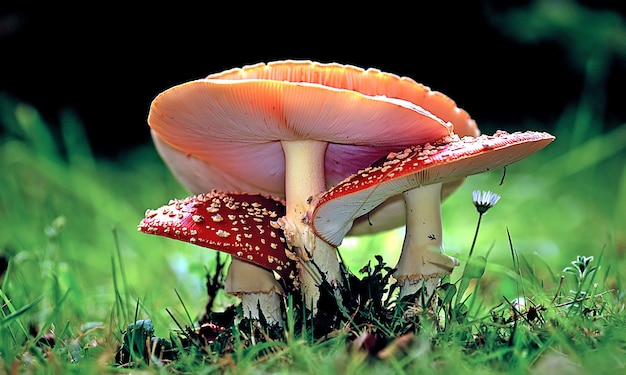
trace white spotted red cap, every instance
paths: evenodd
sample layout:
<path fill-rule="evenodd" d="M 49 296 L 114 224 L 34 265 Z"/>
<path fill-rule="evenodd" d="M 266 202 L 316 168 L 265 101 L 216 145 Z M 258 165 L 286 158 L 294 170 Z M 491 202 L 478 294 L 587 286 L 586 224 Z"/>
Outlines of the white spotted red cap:
<path fill-rule="evenodd" d="M 276 219 L 284 215 L 284 205 L 280 200 L 261 195 L 212 191 L 206 194 L 201 194 L 178 200 L 172 200 L 167 204 L 155 210 L 147 210 L 145 216 L 138 228 L 142 232 L 171 238 L 227 253 L 246 262 L 254 264 L 277 273 L 288 283 L 292 281 L 295 275 L 295 262 L 287 257 L 285 239 L 282 231 L 276 223 Z"/>

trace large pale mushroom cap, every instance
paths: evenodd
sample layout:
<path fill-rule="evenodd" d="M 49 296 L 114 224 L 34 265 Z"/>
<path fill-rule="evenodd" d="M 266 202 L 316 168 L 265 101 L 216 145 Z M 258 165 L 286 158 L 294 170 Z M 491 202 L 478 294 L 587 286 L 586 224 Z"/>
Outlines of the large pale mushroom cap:
<path fill-rule="evenodd" d="M 414 103 L 386 95 L 385 91 L 363 93 L 354 89 L 380 84 L 387 75 L 334 64 L 319 64 L 308 62 L 282 62 L 238 69 L 175 86 L 158 95 L 151 105 L 148 121 L 156 137 L 159 150 L 176 175 L 186 184 L 198 189 L 197 175 L 201 173 L 202 189 L 235 190 L 283 196 L 285 163 L 280 141 L 299 140 L 315 140 L 328 142 L 325 166 L 327 184 L 331 185 L 395 149 L 438 139 L 451 133 L 447 123 Z M 167 147 L 181 152 L 172 158 Z M 192 160 L 188 164 L 181 160 L 183 154 L 185 159 L 195 158 L 203 163 Z M 346 72 L 360 72 L 352 79 Z"/>

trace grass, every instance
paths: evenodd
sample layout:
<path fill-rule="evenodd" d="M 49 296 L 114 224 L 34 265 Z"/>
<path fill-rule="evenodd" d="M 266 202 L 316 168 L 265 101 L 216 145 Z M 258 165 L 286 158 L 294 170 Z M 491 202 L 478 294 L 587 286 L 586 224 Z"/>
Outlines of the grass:
<path fill-rule="evenodd" d="M 415 373 L 525 373 L 531 369 L 538 374 L 568 368 L 575 372 L 624 370 L 626 346 L 623 276 L 626 237 L 620 226 L 626 219 L 625 124 L 603 134 L 589 126 L 576 132 L 590 135 L 583 141 L 572 140 L 566 126 L 576 114 L 568 111 L 556 128 L 557 141 L 539 153 L 508 167 L 502 184 L 503 170 L 473 176 L 443 205 L 444 241 L 447 251 L 465 261 L 472 245 L 478 217 L 471 198 L 472 189 L 492 190 L 503 198 L 483 216 L 472 258 L 484 261 L 471 271 L 459 267 L 442 290 L 441 328 L 373 324 L 369 327 L 348 324 L 331 338 L 316 338 L 298 316 L 293 316 L 277 337 L 258 336 L 260 331 L 233 328 L 228 340 L 207 345 L 182 345 L 180 332 L 196 325 L 207 303 L 206 276 L 217 269 L 216 252 L 135 231 L 145 209 L 157 207 L 169 199 L 188 195 L 168 173 L 150 144 L 131 151 L 114 160 L 95 159 L 83 140 L 82 125 L 68 112 L 61 116 L 59 133 L 53 133 L 33 108 L 3 95 L 0 101 L 0 113 L 5 132 L 0 142 L 0 244 L 5 265 L 0 292 L 0 372 L 63 373 L 115 372 L 120 348 L 139 342 L 134 364 L 147 372 L 300 373 Z M 402 228 L 378 235 L 348 240 L 339 250 L 354 275 L 366 264 L 377 265 L 376 255 L 393 265 L 401 246 Z M 160 361 L 144 354 L 146 337 L 173 344 L 179 355 L 174 361 Z M 128 325 L 147 318 L 153 331 L 147 333 Z M 226 308 L 235 300 L 218 293 L 218 308 Z M 376 276 L 385 276 L 382 267 Z"/>

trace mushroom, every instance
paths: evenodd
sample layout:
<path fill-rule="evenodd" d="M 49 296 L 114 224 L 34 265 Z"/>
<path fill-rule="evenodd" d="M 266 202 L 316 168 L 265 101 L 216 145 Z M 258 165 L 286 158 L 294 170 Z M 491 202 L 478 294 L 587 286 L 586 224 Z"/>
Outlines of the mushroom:
<path fill-rule="evenodd" d="M 424 297 L 428 300 L 444 275 L 450 274 L 459 263 L 457 259 L 444 254 L 442 241 L 441 204 L 441 188 L 446 182 L 508 165 L 536 152 L 554 140 L 554 136 L 543 132 L 522 132 L 508 133 L 500 131 L 492 136 L 466 137 L 461 138 L 453 134 L 440 141 L 411 147 L 399 152 L 390 153 L 386 158 L 354 174 L 314 199 L 315 208 L 310 214 L 309 221 L 315 233 L 333 246 L 338 246 L 356 218 L 366 214 L 391 196 L 402 195 L 406 204 L 406 234 L 394 276 L 400 286 L 399 298 L 416 293 L 424 285 Z"/>
<path fill-rule="evenodd" d="M 231 263 L 227 272 L 225 291 L 241 298 L 241 305 L 245 316 L 255 319 L 260 317 L 258 305 L 269 323 L 282 323 L 280 295 L 284 293 L 283 284 L 289 291 L 296 273 L 295 262 L 286 257 L 286 242 L 282 232 L 275 220 L 284 215 L 284 204 L 279 200 L 268 196 L 219 192 L 214 190 L 209 193 L 197 195 L 180 200 L 172 200 L 167 204 L 155 210 L 147 210 L 144 218 L 137 229 L 145 233 L 163 236 L 224 252 L 232 255 Z M 271 272 L 264 269 L 277 273 L 283 285 L 279 284 Z"/>
<path fill-rule="evenodd" d="M 346 65 L 287 60 L 230 70 L 173 87 L 159 94 L 152 103 L 148 120 L 158 150 L 172 171 L 183 184 L 196 193 L 210 189 L 244 191 L 284 197 L 286 201 L 286 215 L 278 221 L 284 230 L 288 246 L 296 252 L 300 259 L 299 279 L 303 293 L 314 309 L 319 296 L 318 286 L 324 279 L 337 291 L 343 282 L 335 247 L 317 238 L 306 221 L 306 212 L 312 208 L 309 198 L 324 191 L 330 186 L 394 150 L 437 140 L 452 133 L 452 126 L 411 101 L 401 99 L 409 94 L 428 98 L 425 104 L 435 104 L 469 123 L 474 123 L 446 97 L 407 79 L 373 69 L 366 70 Z"/>
<path fill-rule="evenodd" d="M 372 96 L 382 96 L 405 100 L 421 107 L 447 123 L 453 124 L 455 133 L 460 136 L 479 136 L 480 132 L 474 120 L 449 97 L 409 78 L 400 76 L 373 68 L 364 69 L 350 65 L 343 65 L 335 63 L 324 64 L 305 60 L 284 60 L 246 66 L 242 69 L 237 68 L 210 75 L 206 79 L 250 80 L 255 79 L 297 82 L 317 84 L 332 88 L 356 91 L 362 94 Z M 189 153 L 170 146 L 152 131 L 155 146 L 173 173 L 185 187 L 196 194 L 215 188 L 222 190 L 254 191 L 284 197 L 284 187 L 279 184 L 260 183 L 257 178 L 255 185 L 248 179 L 232 174 L 224 173 L 219 166 L 200 159 Z M 349 235 L 358 235 L 382 231 L 404 225 L 404 200 L 397 195 L 374 209 L 367 215 L 356 219 Z M 339 170 L 333 168 L 334 163 L 326 161 L 326 187 L 331 187 L 351 173 L 368 165 L 387 153 L 376 156 L 356 155 L 349 165 Z M 442 200 L 448 196 L 460 186 L 464 178 L 444 183 L 442 190 Z M 347 174 L 343 174 L 350 166 L 355 166 Z M 389 135 L 394 133 L 390 130 Z"/>

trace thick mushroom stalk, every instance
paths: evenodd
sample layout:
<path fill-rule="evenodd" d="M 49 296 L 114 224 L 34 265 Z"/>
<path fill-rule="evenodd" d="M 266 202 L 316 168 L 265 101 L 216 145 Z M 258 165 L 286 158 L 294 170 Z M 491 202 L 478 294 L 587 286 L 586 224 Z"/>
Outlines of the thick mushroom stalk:
<path fill-rule="evenodd" d="M 303 294 L 307 299 L 306 303 L 313 311 L 317 310 L 316 302 L 320 299 L 320 284 L 325 280 L 334 289 L 336 297 L 340 298 L 339 287 L 343 284 L 340 266 L 335 248 L 318 237 L 311 229 L 308 222 L 307 213 L 312 207 L 309 198 L 325 190 L 324 162 L 327 142 L 308 140 L 300 141 L 285 141 L 281 142 L 285 156 L 285 192 L 287 204 L 285 216 L 279 219 L 279 223 L 283 229 L 289 246 L 297 253 L 299 261 L 299 277 Z"/>
<path fill-rule="evenodd" d="M 418 292 L 424 286 L 422 297 L 424 302 L 428 301 L 432 296 L 442 277 L 451 273 L 454 267 L 460 264 L 456 258 L 444 254 L 442 238 L 441 199 L 441 182 L 412 189 L 403 193 L 406 205 L 406 232 L 400 257 L 396 266 L 396 278 L 400 287 L 399 298 Z"/>
<path fill-rule="evenodd" d="M 406 235 L 395 276 L 401 286 L 400 296 L 411 294 L 419 290 L 422 285 L 426 285 L 426 293 L 429 298 L 443 275 L 449 274 L 458 263 L 456 259 L 443 255 L 440 200 L 442 183 L 508 165 L 540 150 L 554 140 L 554 136 L 547 133 L 529 131 L 512 133 L 498 132 L 492 136 L 467 137 L 449 136 L 440 141 L 411 147 L 399 152 L 390 153 L 387 157 L 349 177 L 314 200 L 315 207 L 311 215 L 311 224 L 317 235 L 337 247 L 351 228 L 354 220 L 366 214 L 392 196 L 403 194 L 407 208 Z"/>
<path fill-rule="evenodd" d="M 283 285 L 290 290 L 297 272 L 293 261 L 286 257 L 286 241 L 276 220 L 285 214 L 282 201 L 266 196 L 213 191 L 207 194 L 201 194 L 180 200 L 172 200 L 166 205 L 156 210 L 148 210 L 138 228 L 141 232 L 163 236 L 228 253 L 233 257 L 227 273 L 225 291 L 241 298 L 244 316 L 256 319 L 260 317 L 259 307 L 269 323 L 282 323 L 280 295 L 284 293 Z M 280 276 L 281 285 L 274 276 L 274 272 Z"/>

